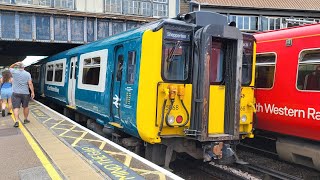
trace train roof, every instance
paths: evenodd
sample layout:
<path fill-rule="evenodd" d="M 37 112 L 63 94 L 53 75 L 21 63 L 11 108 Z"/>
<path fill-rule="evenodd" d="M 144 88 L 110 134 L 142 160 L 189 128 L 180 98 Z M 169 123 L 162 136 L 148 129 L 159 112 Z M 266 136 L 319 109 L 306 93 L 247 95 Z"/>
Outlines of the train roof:
<path fill-rule="evenodd" d="M 32 64 L 34 64 L 41 63 L 45 61 L 50 61 L 65 58 L 66 56 L 69 57 L 76 56 L 81 53 L 92 52 L 90 51 L 98 50 L 102 48 L 107 45 L 114 44 L 116 44 L 125 40 L 131 39 L 140 38 L 142 35 L 146 30 L 150 30 L 159 29 L 162 25 L 166 24 L 181 25 L 191 26 L 195 26 L 195 25 L 178 20 L 174 19 L 162 19 L 152 22 L 148 23 L 137 28 L 120 33 L 106 38 L 76 47 L 59 53 L 55 55 L 42 59 Z"/>
<path fill-rule="evenodd" d="M 273 41 L 291 38 L 293 38 L 311 35 L 315 35 L 320 34 L 320 23 L 316 24 L 311 24 L 307 25 L 299 26 L 283 29 L 276 30 L 272 31 L 261 32 L 254 35 L 258 43 L 264 41 Z"/>

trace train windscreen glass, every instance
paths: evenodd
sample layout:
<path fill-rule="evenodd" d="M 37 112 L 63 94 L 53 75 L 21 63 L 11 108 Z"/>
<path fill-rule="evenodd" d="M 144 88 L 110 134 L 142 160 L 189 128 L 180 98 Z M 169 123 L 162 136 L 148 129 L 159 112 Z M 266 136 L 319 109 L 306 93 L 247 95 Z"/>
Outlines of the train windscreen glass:
<path fill-rule="evenodd" d="M 163 75 L 165 79 L 165 80 L 176 81 L 184 81 L 188 79 L 189 67 L 190 50 L 190 46 L 189 43 L 187 43 L 180 41 L 168 41 L 164 43 L 163 56 Z"/>
<path fill-rule="evenodd" d="M 250 85 L 252 78 L 252 73 L 253 65 L 252 67 L 253 59 L 253 41 L 248 40 L 244 40 L 243 45 L 244 46 L 242 62 L 242 85 Z"/>

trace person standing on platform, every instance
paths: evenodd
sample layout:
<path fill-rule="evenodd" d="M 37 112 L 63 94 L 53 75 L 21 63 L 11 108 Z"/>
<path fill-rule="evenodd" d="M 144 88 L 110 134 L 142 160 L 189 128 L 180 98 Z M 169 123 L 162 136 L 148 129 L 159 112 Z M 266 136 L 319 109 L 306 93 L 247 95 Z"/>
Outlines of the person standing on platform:
<path fill-rule="evenodd" d="M 7 70 L 2 72 L 2 79 L 1 90 L 2 108 L 2 117 L 6 116 L 5 115 L 6 104 L 8 103 L 8 115 L 11 115 L 12 103 L 11 99 L 12 93 L 12 78 L 11 74 L 9 70 Z"/>
<path fill-rule="evenodd" d="M 0 88 L 2 84 L 2 73 L 0 73 Z M 1 87 L 0 90 L 0 104 L 2 104 L 1 91 Z"/>
<path fill-rule="evenodd" d="M 23 108 L 24 120 L 24 124 L 31 122 L 28 120 L 29 110 L 28 106 L 30 98 L 30 95 L 29 88 L 31 92 L 31 98 L 33 99 L 35 95 L 34 94 L 34 89 L 30 73 L 24 70 L 24 66 L 22 62 L 16 62 L 10 66 L 10 71 L 12 75 L 13 79 L 13 84 L 12 105 L 14 110 L 14 114 L 16 122 L 15 121 L 14 127 L 19 127 L 19 121 L 21 121 L 19 117 L 19 111 L 21 104 Z"/>

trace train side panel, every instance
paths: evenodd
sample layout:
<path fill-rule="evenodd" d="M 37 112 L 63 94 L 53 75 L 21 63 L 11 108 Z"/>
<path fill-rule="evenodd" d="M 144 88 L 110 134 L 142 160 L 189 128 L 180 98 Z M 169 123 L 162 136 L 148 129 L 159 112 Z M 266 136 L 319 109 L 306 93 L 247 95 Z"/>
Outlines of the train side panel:
<path fill-rule="evenodd" d="M 109 53 L 109 47 L 104 47 L 104 49 L 94 50 L 90 52 L 81 54 L 77 57 L 78 60 L 77 65 L 78 69 L 76 70 L 77 74 L 77 77 L 75 89 L 75 103 L 76 107 L 79 111 L 83 111 L 86 115 L 97 117 L 95 119 L 98 123 L 103 125 L 105 119 L 109 114 L 107 111 L 108 107 L 108 103 L 110 99 L 107 93 L 104 93 L 111 90 L 106 87 L 106 82 L 111 78 L 109 78 L 113 72 L 109 70 L 112 64 L 112 57 Z M 70 76 L 70 69 L 69 71 L 69 78 Z"/>
<path fill-rule="evenodd" d="M 297 78 L 304 79 L 307 74 L 303 74 L 300 78 L 298 74 L 299 60 L 301 57 L 301 53 L 307 50 L 319 49 L 320 33 L 320 25 L 315 25 L 294 29 L 276 32 L 271 32 L 267 35 L 261 34 L 256 35 L 258 42 L 257 50 L 258 54 L 271 52 L 276 54 L 275 73 L 273 88 L 263 89 L 258 88 L 256 92 L 257 103 L 256 107 L 258 112 L 257 115 L 257 128 L 260 129 L 303 138 L 320 141 L 320 136 L 319 132 L 320 126 L 320 106 L 319 102 L 320 96 L 320 92 L 309 90 L 299 90 L 297 83 Z M 310 71 L 305 71 L 311 74 L 311 68 Z M 292 44 L 288 44 L 291 40 Z"/>
<path fill-rule="evenodd" d="M 45 96 L 50 98 L 57 103 L 64 105 L 67 103 L 66 95 L 67 75 L 66 77 L 68 62 L 67 58 L 58 58 L 51 60 L 47 61 L 44 65 L 46 69 L 46 71 L 44 74 L 45 79 L 44 80 L 44 94 Z"/>

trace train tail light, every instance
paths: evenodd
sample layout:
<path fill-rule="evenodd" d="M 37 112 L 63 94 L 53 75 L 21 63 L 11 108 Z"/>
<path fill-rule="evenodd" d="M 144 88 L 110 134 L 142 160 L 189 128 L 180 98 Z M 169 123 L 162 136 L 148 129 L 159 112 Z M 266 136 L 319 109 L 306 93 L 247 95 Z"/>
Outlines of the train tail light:
<path fill-rule="evenodd" d="M 178 117 L 177 115 L 176 122 L 178 123 L 182 123 L 183 119 L 183 118 L 180 114 Z"/>

